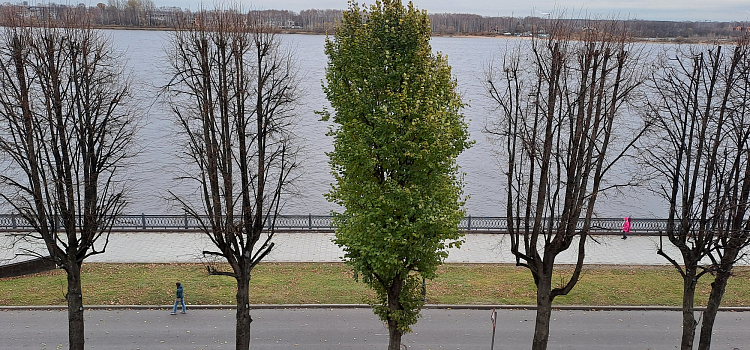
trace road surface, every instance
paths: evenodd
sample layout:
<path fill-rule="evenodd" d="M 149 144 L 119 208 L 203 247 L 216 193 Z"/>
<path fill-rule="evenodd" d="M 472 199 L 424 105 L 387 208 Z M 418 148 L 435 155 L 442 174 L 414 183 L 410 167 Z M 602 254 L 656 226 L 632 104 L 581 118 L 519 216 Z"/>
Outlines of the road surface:
<path fill-rule="evenodd" d="M 86 310 L 86 349 L 141 349 L 145 350 L 234 349 L 234 310 L 189 310 L 187 314 L 169 315 L 169 310 Z M 251 349 L 296 349 L 315 350 L 346 349 L 381 350 L 387 347 L 387 330 L 369 309 L 271 309 L 252 311 Z M 599 350 L 604 349 L 675 349 L 679 343 L 681 318 L 680 313 L 672 311 L 554 311 L 549 349 Z M 492 329 L 489 310 L 423 310 L 423 316 L 410 334 L 404 336 L 404 343 L 411 349 L 490 349 Z M 14 311 L 0 311 L 0 350 L 35 349 L 67 349 L 67 313 L 63 311 Z M 498 318 L 495 349 L 530 349 L 534 323 L 534 310 L 498 310 Z M 714 349 L 744 350 L 750 348 L 750 312 L 723 312 L 718 315 L 714 338 Z"/>

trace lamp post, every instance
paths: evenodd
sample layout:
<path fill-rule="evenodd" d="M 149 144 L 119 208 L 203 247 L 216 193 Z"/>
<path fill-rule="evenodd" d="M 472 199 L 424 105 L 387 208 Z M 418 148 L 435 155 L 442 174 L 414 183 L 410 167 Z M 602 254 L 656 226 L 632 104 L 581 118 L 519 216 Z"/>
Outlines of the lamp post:
<path fill-rule="evenodd" d="M 492 327 L 493 325 L 492 335 L 491 350 L 494 350 L 495 333 L 496 327 L 496 322 L 497 314 L 496 309 L 493 308 L 492 311 L 491 317 Z"/>

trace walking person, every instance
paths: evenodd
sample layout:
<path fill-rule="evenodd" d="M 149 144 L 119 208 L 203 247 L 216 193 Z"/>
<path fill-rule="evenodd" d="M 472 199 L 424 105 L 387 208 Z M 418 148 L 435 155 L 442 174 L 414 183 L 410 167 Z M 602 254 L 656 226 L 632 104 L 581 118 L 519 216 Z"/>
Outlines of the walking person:
<path fill-rule="evenodd" d="M 177 311 L 178 303 L 181 303 L 182 307 L 182 309 L 181 313 L 184 314 L 186 313 L 186 306 L 184 300 L 184 295 L 183 286 L 178 281 L 176 284 L 177 289 L 176 290 L 176 297 L 171 315 L 175 315 Z"/>
<path fill-rule="evenodd" d="M 622 239 L 627 239 L 627 234 L 631 233 L 630 232 L 631 225 L 629 217 L 624 217 L 624 221 L 622 226 L 622 230 L 623 234 Z"/>

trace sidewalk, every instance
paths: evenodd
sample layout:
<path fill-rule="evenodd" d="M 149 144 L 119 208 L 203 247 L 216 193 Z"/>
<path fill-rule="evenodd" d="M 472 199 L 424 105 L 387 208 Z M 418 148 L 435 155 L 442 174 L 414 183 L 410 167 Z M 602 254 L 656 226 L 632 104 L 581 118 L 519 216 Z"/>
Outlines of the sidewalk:
<path fill-rule="evenodd" d="M 105 253 L 88 257 L 86 262 L 127 263 L 195 263 L 203 261 L 202 251 L 216 249 L 204 234 L 195 232 L 182 233 L 130 232 L 129 233 L 112 233 Z M 656 253 L 660 237 L 648 236 L 631 236 L 625 240 L 616 235 L 611 236 L 595 236 L 587 242 L 586 263 L 608 265 L 669 265 L 667 261 Z M 340 262 L 344 251 L 330 241 L 334 238 L 334 233 L 304 232 L 302 233 L 277 233 L 274 238 L 275 248 L 263 261 L 269 262 Z M 460 249 L 450 249 L 446 263 L 516 263 L 510 251 L 510 240 L 507 235 L 489 234 L 468 234 L 464 238 L 465 242 Z M 0 265 L 28 259 L 29 258 L 13 258 L 14 253 L 10 245 L 10 238 L 4 234 L 0 239 Z M 561 264 L 574 264 L 578 246 L 574 244 L 570 249 L 559 256 L 556 261 Z M 20 246 L 44 253 L 44 245 L 37 243 L 23 242 Z M 665 242 L 665 250 L 677 258 L 677 249 Z M 747 266 L 749 261 L 746 259 L 737 264 Z"/>

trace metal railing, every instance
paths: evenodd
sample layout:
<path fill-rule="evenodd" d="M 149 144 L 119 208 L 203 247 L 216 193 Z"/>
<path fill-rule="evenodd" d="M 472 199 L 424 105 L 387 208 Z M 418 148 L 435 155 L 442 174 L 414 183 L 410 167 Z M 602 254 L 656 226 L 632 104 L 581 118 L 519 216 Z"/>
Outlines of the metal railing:
<path fill-rule="evenodd" d="M 200 221 L 196 218 L 188 215 L 153 215 L 142 214 L 138 215 L 121 215 L 116 217 L 112 230 L 123 231 L 139 231 L 148 230 L 155 231 L 159 230 L 168 231 L 192 231 L 201 229 Z M 334 230 L 332 215 L 281 215 L 276 217 L 275 228 L 279 231 L 321 230 L 326 231 Z M 507 233 L 507 218 L 501 217 L 467 216 L 459 223 L 459 229 L 469 232 Z M 631 218 L 631 234 L 654 234 L 665 230 L 667 219 L 645 219 Z M 591 224 L 591 233 L 602 234 L 615 234 L 621 231 L 623 218 L 594 218 Z M 28 231 L 34 228 L 18 214 L 0 214 L 0 231 Z M 208 222 L 204 216 L 203 221 Z"/>

